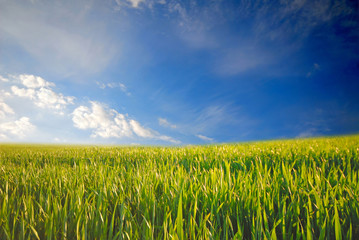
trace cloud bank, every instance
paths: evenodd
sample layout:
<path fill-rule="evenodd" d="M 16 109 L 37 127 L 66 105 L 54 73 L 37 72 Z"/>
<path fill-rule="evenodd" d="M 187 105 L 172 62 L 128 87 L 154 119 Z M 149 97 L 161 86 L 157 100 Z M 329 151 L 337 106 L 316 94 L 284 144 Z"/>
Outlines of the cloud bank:
<path fill-rule="evenodd" d="M 181 142 L 170 137 L 161 134 L 149 128 L 143 126 L 137 121 L 127 116 L 127 114 L 122 114 L 113 109 L 108 108 L 105 104 L 95 101 L 90 101 L 90 106 L 79 105 L 75 103 L 75 97 L 71 96 L 66 96 L 61 93 L 54 90 L 55 84 L 42 78 L 42 77 L 29 74 L 21 74 L 19 75 L 8 75 L 7 78 L 0 75 L 5 89 L 0 91 L 0 136 L 1 140 L 13 140 L 19 138 L 31 139 L 30 134 L 36 129 L 37 138 L 41 136 L 49 135 L 52 140 L 61 138 L 64 136 L 55 136 L 47 134 L 42 134 L 42 126 L 46 122 L 47 127 L 51 126 L 51 120 L 61 125 L 55 126 L 70 132 L 73 127 L 83 130 L 91 130 L 90 137 L 106 139 L 113 138 L 118 139 L 125 138 L 137 141 L 141 141 L 145 139 L 169 142 L 177 145 Z M 126 85 L 111 83 L 105 86 L 111 88 L 118 87 L 125 91 Z M 30 100 L 23 103 L 27 106 L 20 105 L 15 103 L 21 98 Z M 53 113 L 49 118 L 50 122 L 38 118 Z M 75 106 L 72 111 L 70 106 Z M 32 122 L 34 119 L 37 127 Z M 15 105 L 14 109 L 11 103 Z M 73 125 L 71 127 L 71 119 Z M 24 114 L 29 116 L 23 116 Z"/>

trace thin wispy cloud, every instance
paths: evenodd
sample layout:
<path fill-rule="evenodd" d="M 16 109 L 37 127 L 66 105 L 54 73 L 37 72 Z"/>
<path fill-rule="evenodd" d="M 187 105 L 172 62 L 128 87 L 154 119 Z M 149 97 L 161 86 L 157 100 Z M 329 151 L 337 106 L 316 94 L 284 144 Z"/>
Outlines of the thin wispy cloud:
<path fill-rule="evenodd" d="M 223 14 L 224 14 L 219 8 L 220 3 L 213 2 L 209 2 L 204 6 L 200 6 L 194 1 L 187 4 L 181 1 L 171 1 L 168 5 L 168 9 L 170 13 L 175 16 L 174 21 L 175 31 L 182 40 L 191 47 L 195 49 L 210 49 L 219 48 L 220 42 L 217 36 L 213 34 L 213 30 L 214 30 L 224 21 Z"/>
<path fill-rule="evenodd" d="M 200 134 L 195 135 L 202 140 L 205 141 L 209 141 L 210 142 L 214 141 L 214 139 Z"/>
<path fill-rule="evenodd" d="M 232 107 L 234 106 L 228 105 L 211 105 L 204 109 L 199 112 L 196 118 L 196 120 L 194 126 L 196 126 L 196 130 L 199 132 L 210 132 L 212 128 L 213 129 L 217 128 L 221 126 L 232 125 L 232 124 L 236 125 L 240 119 L 237 118 L 236 113 L 237 115 L 237 110 Z"/>
<path fill-rule="evenodd" d="M 169 128 L 175 129 L 178 127 L 174 124 L 171 124 L 167 119 L 163 118 L 158 118 L 158 122 L 160 126 L 168 127 Z"/>
<path fill-rule="evenodd" d="M 130 96 L 131 96 L 131 94 L 128 90 L 127 86 L 124 84 L 119 82 L 115 82 L 105 83 L 96 81 L 96 84 L 102 89 L 110 88 L 111 89 L 118 88 L 127 95 Z"/>
<path fill-rule="evenodd" d="M 216 73 L 225 76 L 231 76 L 246 72 L 255 69 L 264 65 L 268 65 L 273 59 L 263 50 L 257 49 L 260 47 L 253 46 L 247 43 L 245 47 L 241 46 L 227 49 L 216 62 L 215 67 Z"/>
<path fill-rule="evenodd" d="M 199 4 L 195 1 L 187 6 L 183 2 L 173 1 L 168 4 L 170 13 L 177 14 L 177 31 L 179 35 L 189 46 L 201 49 L 208 49 L 217 57 L 212 66 L 216 73 L 225 76 L 231 76 L 241 74 L 254 69 L 263 68 L 277 63 L 300 50 L 312 32 L 322 25 L 324 26 L 330 21 L 339 17 L 343 18 L 353 13 L 353 9 L 347 1 L 333 3 L 325 0 L 312 2 L 304 1 L 293 1 L 267 2 L 259 0 L 257 1 L 239 1 L 236 7 L 222 2 L 212 2 L 205 4 Z M 239 30 L 235 34 L 224 31 L 222 27 L 234 22 L 238 25 Z M 332 37 L 337 37 L 333 32 Z M 245 25 L 249 20 L 250 24 Z"/>
<path fill-rule="evenodd" d="M 8 105 L 0 100 L 0 119 L 5 119 L 6 116 L 14 114 L 14 110 Z"/>
<path fill-rule="evenodd" d="M 312 69 L 308 72 L 306 76 L 307 76 L 307 78 L 311 77 L 313 74 L 320 70 L 320 65 L 318 63 L 314 63 Z"/>
<path fill-rule="evenodd" d="M 163 135 L 161 135 L 157 132 L 151 129 L 147 128 L 145 128 L 142 126 L 136 121 L 132 119 L 131 118 L 130 123 L 132 129 L 136 135 L 145 138 L 154 139 L 171 142 L 171 143 L 175 144 L 179 144 L 182 142 L 171 137 Z"/>

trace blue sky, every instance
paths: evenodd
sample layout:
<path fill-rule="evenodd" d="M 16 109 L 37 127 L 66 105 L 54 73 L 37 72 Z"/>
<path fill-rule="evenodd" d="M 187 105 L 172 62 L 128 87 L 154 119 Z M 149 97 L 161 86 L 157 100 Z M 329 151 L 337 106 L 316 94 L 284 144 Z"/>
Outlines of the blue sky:
<path fill-rule="evenodd" d="M 163 145 L 198 144 L 349 134 L 359 133 L 359 5 L 357 1 L 332 0 L 229 1 L 130 0 L 49 1 L 39 0 L 24 1 L 16 0 L 0 0 L 0 142 L 21 142 L 105 144 L 159 144 Z"/>

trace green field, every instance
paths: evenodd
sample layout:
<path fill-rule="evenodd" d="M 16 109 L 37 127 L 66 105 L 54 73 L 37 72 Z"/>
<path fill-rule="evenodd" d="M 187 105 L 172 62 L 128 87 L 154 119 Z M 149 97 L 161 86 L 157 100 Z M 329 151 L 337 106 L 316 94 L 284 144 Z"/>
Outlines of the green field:
<path fill-rule="evenodd" d="M 299 140 L 290 140 L 204 146 L 170 147 L 106 147 L 84 146 L 0 145 L 0 239 L 243 239 L 354 239 L 359 236 L 359 135 L 353 136 Z"/>

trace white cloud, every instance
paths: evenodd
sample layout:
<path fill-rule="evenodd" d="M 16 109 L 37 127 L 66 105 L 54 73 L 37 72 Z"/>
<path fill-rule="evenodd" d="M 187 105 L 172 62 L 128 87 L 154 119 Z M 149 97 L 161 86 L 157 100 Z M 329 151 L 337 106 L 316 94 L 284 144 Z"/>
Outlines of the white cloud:
<path fill-rule="evenodd" d="M 32 99 L 34 99 L 36 94 L 35 90 L 33 89 L 20 88 L 16 86 L 12 86 L 11 89 L 14 95 L 15 94 L 17 96 L 22 97 L 26 97 Z"/>
<path fill-rule="evenodd" d="M 32 132 L 36 127 L 30 122 L 29 118 L 25 117 L 23 117 L 18 120 L 11 122 L 0 123 L 0 134 L 3 136 L 7 136 L 7 134 L 10 134 L 16 137 L 21 138 L 25 137 L 27 134 Z"/>
<path fill-rule="evenodd" d="M 55 84 L 51 82 L 46 81 L 42 78 L 37 76 L 23 74 L 18 76 L 12 76 L 16 79 L 20 80 L 23 85 L 28 88 L 20 88 L 16 86 L 11 86 L 11 89 L 14 95 L 31 99 L 35 105 L 41 108 L 45 108 L 52 109 L 56 111 L 56 113 L 63 114 L 63 110 L 65 109 L 67 105 L 74 104 L 74 97 L 70 96 L 65 96 L 61 93 L 57 93 L 52 90 L 49 86 L 55 86 Z"/>
<path fill-rule="evenodd" d="M 7 115 L 14 114 L 14 113 L 13 109 L 6 104 L 7 103 L 1 102 L 0 103 L 0 119 L 4 119 Z"/>
<path fill-rule="evenodd" d="M 44 79 L 38 76 L 30 75 L 26 74 L 22 74 L 18 76 L 19 80 L 21 81 L 23 85 L 29 88 L 35 88 L 48 87 L 55 86 L 55 84 L 44 80 Z"/>
<path fill-rule="evenodd" d="M 141 2 L 144 2 L 144 0 L 128 0 L 128 2 L 130 2 L 132 6 L 132 7 L 137 8 Z"/>
<path fill-rule="evenodd" d="M 166 4 L 166 1 L 164 0 L 115 0 L 115 1 L 117 5 L 115 9 L 118 10 L 119 10 L 123 7 L 132 8 L 137 8 L 137 9 L 143 6 L 150 8 L 152 8 L 154 4 L 162 4 L 160 5 Z"/>
<path fill-rule="evenodd" d="M 1 89 L 0 92 L 0 100 L 6 97 L 10 97 L 11 95 L 12 94 L 6 91 Z"/>
<path fill-rule="evenodd" d="M 205 141 L 212 141 L 215 139 L 202 135 L 199 134 L 195 136 L 197 136 L 197 137 Z"/>
<path fill-rule="evenodd" d="M 8 82 L 9 80 L 6 78 L 0 75 L 0 81 L 4 82 Z"/>
<path fill-rule="evenodd" d="M 137 121 L 133 120 L 130 120 L 129 122 L 132 128 L 132 129 L 135 133 L 137 135 L 144 138 L 154 138 L 155 136 L 155 132 L 151 131 L 150 129 L 146 129 L 140 125 Z"/>
<path fill-rule="evenodd" d="M 180 142 L 170 137 L 161 135 L 155 131 L 151 129 L 145 128 L 138 122 L 134 120 L 129 118 L 123 114 L 119 113 L 113 109 L 109 109 L 101 103 L 93 101 L 91 101 L 91 108 L 84 106 L 80 106 L 73 111 L 72 115 L 72 119 L 75 127 L 82 129 L 92 129 L 91 137 L 113 138 L 132 137 L 137 136 L 143 138 L 155 139 L 159 140 L 168 141 L 177 144 L 181 143 Z"/>
<path fill-rule="evenodd" d="M 162 126 L 172 128 L 174 129 L 178 127 L 177 126 L 168 122 L 168 120 L 164 118 L 158 118 L 158 122 L 160 126 Z"/>
<path fill-rule="evenodd" d="M 125 116 L 112 109 L 110 110 L 106 109 L 103 105 L 97 102 L 91 102 L 91 109 L 85 106 L 81 106 L 75 109 L 72 114 L 73 116 L 72 121 L 73 119 L 74 126 L 80 129 L 93 129 L 92 137 L 97 137 L 97 136 L 105 138 L 116 137 L 114 138 L 128 137 L 132 136 L 132 132 L 127 121 L 126 122 Z"/>
<path fill-rule="evenodd" d="M 51 108 L 59 110 L 64 108 L 66 105 L 73 104 L 74 97 L 66 96 L 64 96 L 60 93 L 56 93 L 50 89 L 44 88 L 40 88 L 40 89 L 37 93 L 37 101 L 34 103 L 38 106 L 42 108 Z"/>

